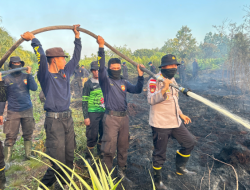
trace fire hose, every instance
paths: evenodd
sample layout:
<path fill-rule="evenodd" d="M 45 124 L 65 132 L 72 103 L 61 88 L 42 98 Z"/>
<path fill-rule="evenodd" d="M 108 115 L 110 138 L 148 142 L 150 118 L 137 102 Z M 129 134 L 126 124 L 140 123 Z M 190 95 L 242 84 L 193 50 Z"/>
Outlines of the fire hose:
<path fill-rule="evenodd" d="M 68 29 L 72 30 L 75 28 L 72 26 L 67 26 L 64 25 L 60 26 L 51 26 L 38 29 L 31 32 L 32 33 L 35 35 L 40 33 L 52 30 L 57 30 Z M 23 38 L 20 38 L 4 55 L 0 61 L 0 69 L 1 67 L 11 54 L 24 40 Z M 135 66 L 139 65 L 137 63 L 121 53 L 121 52 L 118 51 L 109 44 L 106 41 L 104 45 L 121 57 Z M 163 81 L 165 79 L 161 76 L 158 76 L 147 69 L 145 68 L 141 68 L 140 66 L 140 69 L 144 72 L 148 74 L 155 79 L 159 81 Z M 78 31 L 85 33 L 91 36 L 96 39 L 97 39 L 98 36 L 95 34 L 85 29 L 81 28 L 77 28 Z M 186 89 L 182 87 L 177 86 L 171 83 L 170 86 L 171 86 L 179 90 L 185 94 L 188 95 L 188 89 Z"/>
<path fill-rule="evenodd" d="M 220 106 L 196 94 L 185 88 L 177 86 L 171 83 L 170 86 L 171 86 L 177 89 L 186 95 L 191 97 L 199 101 L 216 110 L 224 115 L 241 124 L 247 128 L 250 129 L 250 123 L 246 120 L 236 115 L 231 113 Z M 44 32 L 52 30 L 59 30 L 64 29 L 73 30 L 73 26 L 67 26 L 63 25 L 61 26 L 52 26 L 41 28 L 33 31 L 31 32 L 35 35 Z M 0 61 L 0 69 L 4 63 L 15 49 L 25 40 L 21 38 L 4 54 L 4 55 Z M 129 58 L 118 51 L 106 42 L 105 41 L 105 46 L 121 57 L 135 66 L 139 64 Z M 140 68 L 141 70 L 148 74 L 155 79 L 159 81 L 163 81 L 164 79 L 162 76 L 158 76 L 145 68 Z M 91 32 L 85 29 L 81 28 L 77 28 L 78 31 L 85 33 L 91 36 L 96 39 L 97 39 L 98 36 Z M 0 90 L 1 92 L 1 87 Z"/>

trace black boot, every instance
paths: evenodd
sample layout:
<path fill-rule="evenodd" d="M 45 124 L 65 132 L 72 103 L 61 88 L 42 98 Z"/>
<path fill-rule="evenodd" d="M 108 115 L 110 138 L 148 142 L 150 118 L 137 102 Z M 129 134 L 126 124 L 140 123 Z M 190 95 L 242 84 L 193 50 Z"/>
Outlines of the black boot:
<path fill-rule="evenodd" d="M 167 187 L 163 184 L 162 180 L 162 176 L 161 169 L 159 170 L 154 169 L 154 183 L 156 190 L 167 190 Z"/>
<path fill-rule="evenodd" d="M 5 169 L 8 170 L 9 169 L 11 165 L 12 153 L 13 147 L 11 147 L 5 146 L 4 149 L 4 153 L 5 159 L 4 157 L 5 165 Z"/>
<path fill-rule="evenodd" d="M 85 158 L 90 165 L 92 165 L 91 160 L 92 162 L 93 157 L 92 159 L 92 155 L 94 154 L 94 147 L 91 148 L 87 147 L 85 155 Z M 84 166 L 87 167 L 86 163 Z"/>
<path fill-rule="evenodd" d="M 196 175 L 196 172 L 188 171 L 186 168 L 186 163 L 187 163 L 190 156 L 191 155 L 184 155 L 182 154 L 178 151 L 177 150 L 176 157 L 176 174 L 178 175 L 182 175 L 186 174 L 191 175 Z"/>
<path fill-rule="evenodd" d="M 5 175 L 5 171 L 4 168 L 1 172 L 0 170 L 0 189 L 3 190 L 5 187 L 6 180 Z"/>
<path fill-rule="evenodd" d="M 118 166 L 117 172 L 117 176 L 118 180 L 122 179 L 123 186 L 124 184 L 125 186 L 123 187 L 131 188 L 135 186 L 135 185 L 131 180 L 127 178 L 125 173 L 126 173 L 127 166 L 126 168 L 126 166 L 124 167 L 120 167 Z"/>

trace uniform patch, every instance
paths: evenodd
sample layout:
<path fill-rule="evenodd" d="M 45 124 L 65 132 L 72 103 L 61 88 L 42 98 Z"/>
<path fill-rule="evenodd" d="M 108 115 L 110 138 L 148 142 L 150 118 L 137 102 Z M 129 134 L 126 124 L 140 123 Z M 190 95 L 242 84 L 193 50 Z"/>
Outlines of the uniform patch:
<path fill-rule="evenodd" d="M 64 74 L 63 77 L 66 78 L 66 74 Z"/>
<path fill-rule="evenodd" d="M 150 79 L 149 85 L 150 89 L 150 92 L 153 93 L 155 92 L 156 88 L 156 79 Z"/>
<path fill-rule="evenodd" d="M 25 79 L 23 80 L 25 85 L 27 85 L 27 79 Z"/>
<path fill-rule="evenodd" d="M 125 85 L 121 85 L 121 88 L 124 92 L 125 90 Z"/>

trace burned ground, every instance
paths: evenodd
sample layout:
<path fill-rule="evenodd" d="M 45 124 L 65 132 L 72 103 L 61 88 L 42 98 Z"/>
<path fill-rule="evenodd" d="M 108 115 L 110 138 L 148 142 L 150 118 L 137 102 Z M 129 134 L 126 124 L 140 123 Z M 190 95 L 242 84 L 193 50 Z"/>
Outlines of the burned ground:
<path fill-rule="evenodd" d="M 197 144 L 192 153 L 187 168 L 197 172 L 197 176 L 176 176 L 175 171 L 175 157 L 176 151 L 180 146 L 174 138 L 169 139 L 167 154 L 167 160 L 163 167 L 163 180 L 169 189 L 177 190 L 190 189 L 227 189 L 229 190 L 236 189 L 236 177 L 233 169 L 230 165 L 234 167 L 237 173 L 239 182 L 239 190 L 250 189 L 250 149 L 249 130 L 234 122 L 207 106 L 191 98 L 181 94 L 179 99 L 180 107 L 185 115 L 187 115 L 192 119 L 192 123 L 186 126 L 196 138 Z M 126 189 L 137 189 L 139 190 L 152 189 L 152 184 L 149 171 L 152 173 L 152 154 L 153 148 L 151 128 L 148 123 L 149 111 L 149 106 L 147 102 L 147 92 L 136 95 L 128 94 L 128 105 L 130 116 L 130 143 L 127 174 L 136 186 L 132 188 L 127 187 Z M 248 119 L 250 111 L 248 94 L 244 95 L 237 89 L 232 90 L 226 84 L 226 79 L 221 78 L 222 74 L 221 71 L 202 73 L 197 81 L 189 81 L 182 85 L 191 89 L 192 91 L 220 105 L 243 118 Z M 212 157 L 226 163 L 231 165 L 225 164 L 212 159 Z"/>

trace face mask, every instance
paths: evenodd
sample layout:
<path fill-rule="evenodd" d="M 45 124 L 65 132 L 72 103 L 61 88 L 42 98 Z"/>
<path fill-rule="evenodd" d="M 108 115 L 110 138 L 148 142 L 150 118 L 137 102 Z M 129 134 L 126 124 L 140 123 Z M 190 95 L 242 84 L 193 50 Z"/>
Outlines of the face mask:
<path fill-rule="evenodd" d="M 16 65 L 12 64 L 9 66 L 13 69 L 21 68 L 22 67 L 21 63 L 20 65 Z M 17 71 L 12 74 L 20 74 L 21 72 L 22 71 Z"/>
<path fill-rule="evenodd" d="M 121 79 L 121 75 L 120 77 L 121 73 L 121 69 L 119 70 L 114 70 L 108 69 L 108 72 L 109 78 L 116 80 L 117 80 Z"/>
<path fill-rule="evenodd" d="M 161 71 L 162 75 L 166 78 L 171 79 L 173 78 L 177 71 L 177 69 L 175 68 L 171 68 L 173 69 L 161 69 Z"/>

